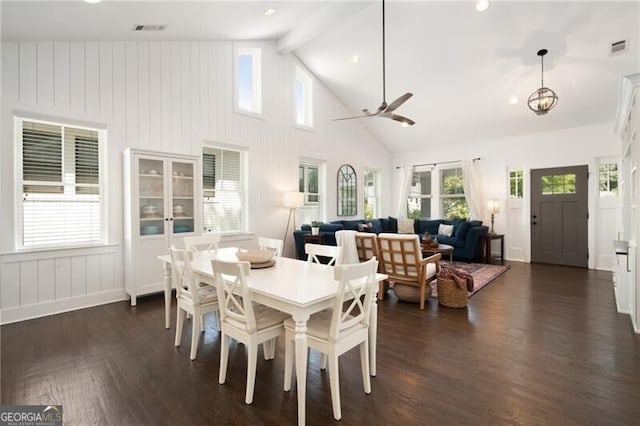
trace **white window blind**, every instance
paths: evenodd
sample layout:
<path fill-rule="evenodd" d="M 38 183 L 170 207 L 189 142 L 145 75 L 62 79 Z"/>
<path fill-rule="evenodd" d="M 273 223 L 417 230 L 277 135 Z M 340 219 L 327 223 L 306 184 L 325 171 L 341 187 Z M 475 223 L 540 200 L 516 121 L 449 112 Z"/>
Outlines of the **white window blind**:
<path fill-rule="evenodd" d="M 29 248 L 64 246 L 102 242 L 102 197 L 100 184 L 99 131 L 95 129 L 80 128 L 51 123 L 19 119 L 20 131 L 18 139 L 21 169 L 18 179 L 21 190 L 21 199 L 18 203 L 21 211 L 21 248 Z"/>
<path fill-rule="evenodd" d="M 243 152 L 239 151 L 219 148 L 205 147 L 203 151 L 203 204 L 204 208 L 203 217 L 205 232 L 245 232 L 246 198 L 244 187 L 245 173 L 242 160 Z"/>

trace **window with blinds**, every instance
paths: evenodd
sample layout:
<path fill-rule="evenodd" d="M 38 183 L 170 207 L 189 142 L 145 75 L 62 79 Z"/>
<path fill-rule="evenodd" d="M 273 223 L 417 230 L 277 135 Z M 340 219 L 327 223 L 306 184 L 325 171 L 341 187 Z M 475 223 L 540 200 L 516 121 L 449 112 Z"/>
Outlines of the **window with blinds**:
<path fill-rule="evenodd" d="M 321 184 L 324 180 L 324 168 L 321 163 L 310 160 L 301 160 L 299 164 L 299 182 L 298 191 L 304 193 L 304 206 L 298 209 L 298 214 L 300 219 L 300 223 L 309 223 L 313 221 L 322 221 L 324 208 L 323 203 L 323 198 L 320 190 L 325 188 Z"/>
<path fill-rule="evenodd" d="M 22 193 L 18 203 L 20 211 L 19 217 L 21 222 L 19 239 L 21 248 L 31 248 L 65 246 L 99 243 L 103 241 L 102 222 L 102 197 L 100 173 L 100 131 L 96 129 L 82 128 L 18 118 L 18 138 L 19 168 L 17 176 Z"/>
<path fill-rule="evenodd" d="M 246 175 L 243 164 L 243 158 L 246 154 L 242 151 L 210 147 L 204 147 L 203 152 L 203 223 L 205 232 L 229 233 L 246 231 L 246 208 L 247 204 L 245 187 Z"/>

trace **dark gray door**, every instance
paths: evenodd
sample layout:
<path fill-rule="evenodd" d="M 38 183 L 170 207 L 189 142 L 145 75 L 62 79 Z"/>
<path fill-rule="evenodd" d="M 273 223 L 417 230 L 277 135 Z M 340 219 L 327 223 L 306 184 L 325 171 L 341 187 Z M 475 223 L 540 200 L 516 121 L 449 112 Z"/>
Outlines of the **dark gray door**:
<path fill-rule="evenodd" d="M 588 240 L 587 236 L 588 202 L 588 166 L 577 166 L 531 170 L 531 262 L 549 263 L 582 267 L 588 267 Z"/>

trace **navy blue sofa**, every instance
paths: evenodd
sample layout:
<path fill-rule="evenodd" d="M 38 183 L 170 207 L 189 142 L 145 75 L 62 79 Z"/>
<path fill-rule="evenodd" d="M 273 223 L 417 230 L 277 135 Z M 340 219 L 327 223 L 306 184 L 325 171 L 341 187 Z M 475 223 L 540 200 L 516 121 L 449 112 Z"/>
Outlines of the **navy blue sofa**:
<path fill-rule="evenodd" d="M 453 259 L 463 261 L 474 261 L 481 257 L 481 250 L 480 237 L 488 233 L 488 227 L 482 225 L 482 221 L 458 219 L 449 220 L 435 219 L 414 219 L 414 232 L 422 237 L 427 232 L 440 243 L 454 246 Z M 335 232 L 339 230 L 351 230 L 377 233 L 397 233 L 397 219 L 390 217 L 374 219 L 342 220 L 333 221 L 320 226 L 319 232 L 323 237 L 323 244 L 336 245 Z M 307 258 L 304 249 L 304 235 L 311 234 L 311 226 L 303 223 L 300 230 L 294 231 L 294 237 L 297 257 L 303 260 Z M 439 224 L 454 225 L 452 236 L 438 235 Z"/>

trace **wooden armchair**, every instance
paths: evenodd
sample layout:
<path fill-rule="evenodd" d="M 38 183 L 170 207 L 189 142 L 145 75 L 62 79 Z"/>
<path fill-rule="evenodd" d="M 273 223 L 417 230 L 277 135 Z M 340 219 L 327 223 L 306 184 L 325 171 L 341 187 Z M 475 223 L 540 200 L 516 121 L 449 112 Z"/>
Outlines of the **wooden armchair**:
<path fill-rule="evenodd" d="M 355 238 L 356 236 L 356 247 L 359 260 L 362 262 L 366 261 L 374 257 L 378 258 L 377 237 L 375 233 L 357 232 Z"/>
<path fill-rule="evenodd" d="M 419 291 L 419 308 L 424 311 L 425 300 L 428 296 L 427 291 L 428 282 L 435 278 L 440 268 L 440 253 L 423 259 L 419 236 L 414 234 L 388 234 L 382 233 L 377 236 L 378 259 L 381 273 L 389 275 L 389 281 L 400 284 L 418 287 Z M 381 281 L 378 297 L 382 297 L 383 284 Z"/>

